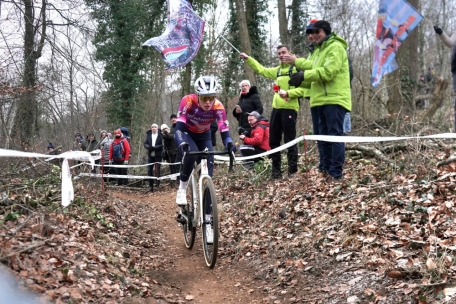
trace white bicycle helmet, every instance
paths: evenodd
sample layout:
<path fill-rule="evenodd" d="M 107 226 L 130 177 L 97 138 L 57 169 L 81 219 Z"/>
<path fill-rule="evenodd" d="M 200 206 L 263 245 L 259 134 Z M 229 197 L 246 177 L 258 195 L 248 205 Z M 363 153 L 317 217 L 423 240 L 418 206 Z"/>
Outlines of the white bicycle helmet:
<path fill-rule="evenodd" d="M 194 85 L 195 91 L 198 96 L 210 96 L 215 95 L 218 91 L 218 84 L 214 77 L 212 76 L 200 76 L 196 81 Z"/>

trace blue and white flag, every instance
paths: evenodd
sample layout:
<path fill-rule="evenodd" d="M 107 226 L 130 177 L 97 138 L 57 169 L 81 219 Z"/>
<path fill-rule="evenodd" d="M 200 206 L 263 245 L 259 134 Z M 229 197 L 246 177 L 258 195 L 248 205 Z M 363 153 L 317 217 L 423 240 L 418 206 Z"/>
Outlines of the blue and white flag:
<path fill-rule="evenodd" d="M 142 46 L 154 46 L 161 54 L 168 66 L 167 69 L 176 68 L 186 65 L 189 62 L 196 56 L 202 42 L 205 22 L 194 12 L 190 3 L 186 0 L 167 0 L 168 10 L 168 22 L 166 30 L 161 36 L 152 38 L 146 41 Z"/>
<path fill-rule="evenodd" d="M 390 73 L 399 68 L 395 59 L 397 51 L 401 44 L 408 36 L 411 31 L 422 21 L 423 17 L 418 11 L 405 0 L 380 0 L 376 33 L 376 40 L 374 48 L 374 61 L 371 82 L 372 86 L 376 87 L 381 80 L 383 75 Z"/>

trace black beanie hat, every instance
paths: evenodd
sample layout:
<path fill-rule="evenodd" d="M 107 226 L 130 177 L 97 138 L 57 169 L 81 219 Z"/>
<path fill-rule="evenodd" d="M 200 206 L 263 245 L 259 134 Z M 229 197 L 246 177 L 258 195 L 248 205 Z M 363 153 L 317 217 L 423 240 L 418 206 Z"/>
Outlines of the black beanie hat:
<path fill-rule="evenodd" d="M 175 118 L 177 118 L 177 115 L 175 114 L 171 114 L 170 117 L 170 119 Z"/>
<path fill-rule="evenodd" d="M 331 27 L 329 23 L 330 22 L 328 22 L 324 20 L 320 20 L 313 24 L 313 29 L 323 29 L 326 34 L 326 35 L 330 35 L 332 30 L 331 31 Z"/>

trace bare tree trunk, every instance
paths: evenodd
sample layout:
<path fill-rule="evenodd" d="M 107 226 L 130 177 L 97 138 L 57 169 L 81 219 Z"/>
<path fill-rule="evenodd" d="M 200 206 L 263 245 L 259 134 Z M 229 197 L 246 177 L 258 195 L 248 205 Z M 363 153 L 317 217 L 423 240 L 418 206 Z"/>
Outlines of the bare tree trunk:
<path fill-rule="evenodd" d="M 242 51 L 250 55 L 252 51 L 249 34 L 247 24 L 245 11 L 244 6 L 244 0 L 235 0 L 237 14 L 236 15 L 238 23 L 240 40 Z M 246 78 L 253 84 L 256 84 L 256 78 L 255 80 L 254 72 L 247 63 L 244 63 L 245 73 Z"/>
<path fill-rule="evenodd" d="M 423 121 L 431 120 L 434 115 L 439 108 L 441 108 L 442 105 L 445 99 L 445 91 L 448 86 L 449 82 L 445 79 L 439 78 L 437 81 L 436 87 L 435 87 L 432 99 L 430 101 L 430 106 L 427 110 L 423 115 L 421 119 L 418 120 Z"/>
<path fill-rule="evenodd" d="M 40 58 L 45 39 L 46 25 L 46 0 L 42 0 L 42 5 L 40 13 L 41 19 L 37 24 L 41 24 L 41 37 L 39 42 L 35 44 L 35 33 L 38 31 L 34 24 L 34 2 L 31 0 L 23 0 L 24 6 L 24 25 L 25 29 L 24 40 L 24 63 L 22 85 L 24 91 L 19 101 L 14 121 L 14 126 L 11 134 L 13 138 L 20 139 L 21 143 L 24 147 L 30 144 L 33 137 L 39 131 L 37 122 L 38 116 L 38 105 L 36 99 L 36 87 L 37 79 L 36 75 L 37 59 Z"/>
<path fill-rule="evenodd" d="M 286 5 L 285 0 L 278 0 L 278 10 L 279 28 L 279 32 L 282 45 L 283 44 L 289 45 L 290 39 L 289 40 L 288 26 L 288 22 L 286 12 Z"/>
<path fill-rule="evenodd" d="M 194 91 L 191 86 L 191 77 L 192 63 L 190 62 L 186 65 L 185 70 L 185 72 L 183 78 L 184 78 L 182 84 L 182 96 L 188 95 Z"/>

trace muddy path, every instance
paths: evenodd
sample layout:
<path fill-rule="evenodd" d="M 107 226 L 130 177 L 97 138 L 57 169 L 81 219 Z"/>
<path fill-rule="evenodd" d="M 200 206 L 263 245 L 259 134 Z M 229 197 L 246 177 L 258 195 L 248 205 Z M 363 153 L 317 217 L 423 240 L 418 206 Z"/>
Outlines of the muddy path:
<path fill-rule="evenodd" d="M 163 244 L 154 255 L 166 257 L 167 264 L 162 268 L 153 270 L 149 274 L 151 280 L 162 285 L 164 290 L 153 295 L 158 303 L 177 303 L 183 300 L 198 303 L 262 303 L 262 296 L 258 289 L 257 282 L 252 277 L 252 270 L 241 264 L 233 264 L 225 257 L 219 255 L 215 269 L 209 269 L 205 264 L 202 247 L 200 230 L 198 229 L 195 244 L 192 250 L 188 250 L 184 245 L 182 229 L 175 219 L 177 210 L 175 203 L 175 191 L 169 187 L 158 192 L 150 193 L 128 191 L 128 193 L 118 191 L 112 192 L 115 198 L 131 202 L 132 213 L 153 215 L 152 217 L 142 216 L 142 224 L 145 230 L 160 235 Z M 126 299 L 123 303 L 130 303 L 137 302 L 133 299 Z"/>

